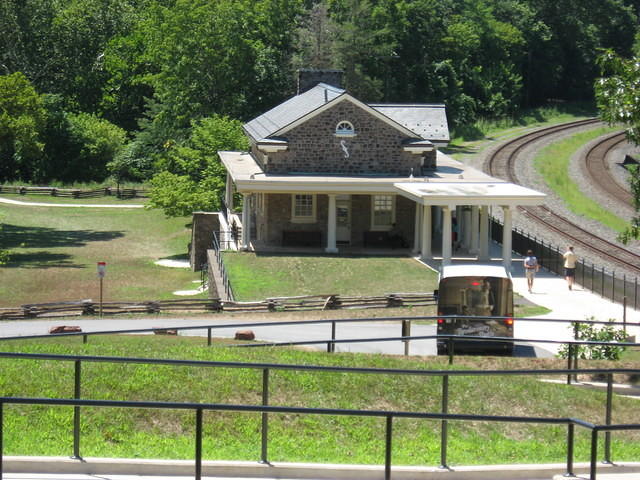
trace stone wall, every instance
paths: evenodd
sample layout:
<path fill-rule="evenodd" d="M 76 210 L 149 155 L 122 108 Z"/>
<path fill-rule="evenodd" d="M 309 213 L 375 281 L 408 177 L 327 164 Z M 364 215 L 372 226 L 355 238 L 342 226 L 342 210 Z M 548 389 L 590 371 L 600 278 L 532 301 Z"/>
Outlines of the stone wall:
<path fill-rule="evenodd" d="M 413 169 L 415 175 L 419 175 L 422 156 L 403 151 L 403 141 L 409 138 L 396 129 L 350 101 L 345 100 L 286 133 L 290 145 L 287 151 L 270 154 L 268 163 L 264 165 L 266 173 L 276 174 L 291 173 L 308 173 L 344 175 L 363 175 L 374 174 L 408 177 Z M 352 137 L 334 135 L 336 127 L 340 121 L 348 121 L 353 125 L 356 135 Z"/>
<path fill-rule="evenodd" d="M 190 256 L 190 264 L 193 271 L 197 271 L 201 270 L 203 264 L 207 262 L 207 249 L 211 248 L 213 239 L 213 231 L 218 232 L 220 228 L 218 212 L 194 212 L 192 219 L 192 236 L 189 250 Z"/>

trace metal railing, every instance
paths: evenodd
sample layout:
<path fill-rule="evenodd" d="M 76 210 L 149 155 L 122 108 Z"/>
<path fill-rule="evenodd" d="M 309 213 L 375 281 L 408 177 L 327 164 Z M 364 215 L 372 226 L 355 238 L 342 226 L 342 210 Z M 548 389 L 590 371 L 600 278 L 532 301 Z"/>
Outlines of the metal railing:
<path fill-rule="evenodd" d="M 213 231 L 213 248 L 216 260 L 216 265 L 211 268 L 217 268 L 219 273 L 227 300 L 233 301 L 235 297 L 231 285 L 225 266 L 219 241 L 217 233 Z"/>
<path fill-rule="evenodd" d="M 189 326 L 177 326 L 113 330 L 105 330 L 89 332 L 75 332 L 21 336 L 10 336 L 0 337 L 0 341 L 27 340 L 58 337 L 81 336 L 85 344 L 90 336 L 142 333 L 154 333 L 159 330 L 181 332 L 200 330 L 206 330 L 207 346 L 213 346 L 213 331 L 220 329 L 244 329 L 254 327 L 275 327 L 326 324 L 330 326 L 330 337 L 318 340 L 229 344 L 224 342 L 223 347 L 260 348 L 278 346 L 291 346 L 326 345 L 326 352 L 333 353 L 337 344 L 381 342 L 402 342 L 404 346 L 404 354 L 409 355 L 411 341 L 437 340 L 448 343 L 448 351 L 449 363 L 452 364 L 455 356 L 455 340 L 482 342 L 486 341 L 512 343 L 541 343 L 553 345 L 568 345 L 568 369 L 578 369 L 578 346 L 608 346 L 630 348 L 640 348 L 640 343 L 592 341 L 578 339 L 578 331 L 576 324 L 604 325 L 621 327 L 625 332 L 632 327 L 640 327 L 640 323 L 628 322 L 617 322 L 594 320 L 580 320 L 525 318 L 513 318 L 514 322 L 557 323 L 565 324 L 573 330 L 574 340 L 558 340 L 523 338 L 458 335 L 411 335 L 411 325 L 413 321 L 435 321 L 439 318 L 458 318 L 481 322 L 493 319 L 503 320 L 505 317 L 467 317 L 457 316 L 407 316 L 364 318 L 333 319 L 245 322 L 229 324 Z M 337 325 L 351 323 L 372 323 L 381 322 L 388 323 L 394 321 L 399 322 L 399 336 L 386 337 L 337 339 Z M 567 383 L 571 383 L 571 379 L 568 375 Z"/>
<path fill-rule="evenodd" d="M 635 310 L 640 309 L 640 292 L 638 277 L 629 277 L 625 274 L 618 273 L 614 270 L 609 270 L 602 266 L 597 266 L 592 262 L 588 262 L 583 258 L 576 262 L 576 282 L 602 297 L 617 303 L 627 305 Z M 512 251 L 524 256 L 528 250 L 532 250 L 541 266 L 551 272 L 564 276 L 564 264 L 563 253 L 558 246 L 545 242 L 537 237 L 518 229 L 512 229 Z M 497 219 L 491 219 L 491 239 L 498 243 L 502 243 L 502 235 L 503 225 Z"/>
<path fill-rule="evenodd" d="M 447 469 L 448 421 L 478 421 L 567 425 L 566 450 L 566 475 L 573 475 L 574 451 L 574 429 L 576 425 L 592 430 L 590 462 L 590 480 L 596 480 L 597 468 L 598 432 L 605 432 L 604 463 L 612 463 L 611 446 L 611 431 L 640 430 L 640 424 L 612 424 L 613 374 L 640 374 L 640 369 L 524 370 L 421 370 L 258 363 L 203 361 L 69 355 L 35 354 L 0 352 L 0 357 L 26 360 L 74 362 L 74 399 L 4 397 L 0 399 L 0 480 L 2 476 L 3 430 L 3 408 L 5 404 L 74 406 L 73 437 L 73 457 L 81 459 L 81 407 L 147 408 L 193 410 L 196 415 L 195 450 L 195 479 L 200 480 L 202 469 L 202 414 L 205 410 L 261 413 L 261 429 L 260 461 L 268 464 L 269 413 L 290 413 L 319 415 L 380 417 L 386 419 L 385 448 L 385 479 L 391 479 L 392 422 L 394 418 L 406 418 L 440 420 L 440 466 Z M 262 405 L 212 404 L 165 402 L 89 400 L 81 399 L 81 375 L 83 362 L 89 362 L 189 366 L 208 368 L 236 368 L 262 370 L 261 389 Z M 561 418 L 460 414 L 448 414 L 450 377 L 463 376 L 511 376 L 568 375 L 574 373 L 607 375 L 607 391 L 605 409 L 605 425 L 598 425 L 575 418 Z M 270 391 L 269 372 L 279 370 L 385 375 L 434 376 L 441 377 L 441 411 L 431 413 L 408 411 L 357 410 L 277 406 L 269 406 Z"/>

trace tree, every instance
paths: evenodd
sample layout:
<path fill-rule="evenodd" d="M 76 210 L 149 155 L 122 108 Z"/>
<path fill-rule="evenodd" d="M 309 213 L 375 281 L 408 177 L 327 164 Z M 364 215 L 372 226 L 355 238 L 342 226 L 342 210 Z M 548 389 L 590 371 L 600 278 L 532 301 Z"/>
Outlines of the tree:
<path fill-rule="evenodd" d="M 186 216 L 197 210 L 217 210 L 220 206 L 220 198 L 225 185 L 226 172 L 217 154 L 221 150 L 247 150 L 248 142 L 242 130 L 241 122 L 225 117 L 215 115 L 193 123 L 193 130 L 189 140 L 182 145 L 172 148 L 163 171 L 152 177 L 149 207 L 161 208 L 167 216 Z"/>
<path fill-rule="evenodd" d="M 23 74 L 18 72 L 10 75 L 0 76 L 0 180 L 24 179 L 28 180 L 34 170 L 38 168 L 44 146 L 40 138 L 40 131 L 44 123 L 46 114 L 41 97 Z"/>
<path fill-rule="evenodd" d="M 598 107 L 602 118 L 610 124 L 616 124 L 621 123 L 626 126 L 627 138 L 636 145 L 640 144 L 640 81 L 640 56 L 635 56 L 630 59 L 625 59 L 608 50 L 597 59 L 604 77 L 597 80 L 595 84 L 595 92 Z M 626 229 L 617 237 L 625 244 L 631 240 L 640 238 L 640 215 L 636 214 Z M 630 185 L 633 196 L 636 213 L 640 212 L 640 175 L 637 168 L 631 168 Z"/>

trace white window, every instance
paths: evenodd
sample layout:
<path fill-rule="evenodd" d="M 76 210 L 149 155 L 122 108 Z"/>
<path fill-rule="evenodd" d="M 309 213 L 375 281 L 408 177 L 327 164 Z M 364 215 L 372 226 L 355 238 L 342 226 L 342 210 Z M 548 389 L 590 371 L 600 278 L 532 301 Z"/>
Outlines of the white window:
<path fill-rule="evenodd" d="M 315 195 L 307 194 L 294 194 L 292 197 L 292 217 L 291 221 L 294 223 L 314 223 L 316 220 L 316 202 Z"/>
<path fill-rule="evenodd" d="M 391 195 L 373 195 L 372 200 L 371 229 L 381 231 L 390 230 L 395 220 L 395 196 Z"/>
<path fill-rule="evenodd" d="M 355 130 L 353 126 L 350 122 L 346 121 L 340 121 L 337 125 L 335 131 L 335 136 L 351 137 L 356 135 Z"/>

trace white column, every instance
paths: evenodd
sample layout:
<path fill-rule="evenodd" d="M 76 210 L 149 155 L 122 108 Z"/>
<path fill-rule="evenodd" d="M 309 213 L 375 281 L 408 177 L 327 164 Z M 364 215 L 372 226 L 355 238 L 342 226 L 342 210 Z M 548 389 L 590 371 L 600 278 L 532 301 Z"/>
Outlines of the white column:
<path fill-rule="evenodd" d="M 447 206 L 442 206 L 442 216 L 443 220 L 442 225 L 442 266 L 451 264 L 452 250 L 451 246 L 452 238 L 452 212 L 451 208 Z"/>
<path fill-rule="evenodd" d="M 432 249 L 432 223 L 431 206 L 427 205 L 423 207 L 422 218 L 422 230 L 421 259 L 424 261 L 433 260 Z"/>
<path fill-rule="evenodd" d="M 230 174 L 227 174 L 226 178 L 225 201 L 228 210 L 227 213 L 228 215 L 233 209 L 233 181 Z"/>
<path fill-rule="evenodd" d="M 250 246 L 251 215 L 251 211 L 250 204 L 251 194 L 244 193 L 243 196 L 242 223 L 242 236 L 241 241 L 243 250 L 248 250 Z"/>
<path fill-rule="evenodd" d="M 412 254 L 416 255 L 420 252 L 421 246 L 421 237 L 423 208 L 428 208 L 430 207 L 425 207 L 421 204 L 416 203 L 415 217 L 414 226 L 414 238 Z"/>
<path fill-rule="evenodd" d="M 471 238 L 470 253 L 477 255 L 479 250 L 479 206 L 471 206 Z"/>
<path fill-rule="evenodd" d="M 328 194 L 328 213 L 327 236 L 327 245 L 324 252 L 331 253 L 336 253 L 339 251 L 336 247 L 336 231 L 337 227 L 336 206 L 336 194 Z"/>
<path fill-rule="evenodd" d="M 462 231 L 463 235 L 462 239 L 463 243 L 463 248 L 469 252 L 471 248 L 471 241 L 473 233 L 472 228 L 472 224 L 471 211 L 470 207 L 466 206 L 462 208 Z"/>
<path fill-rule="evenodd" d="M 502 206 L 503 210 L 504 223 L 503 230 L 503 246 L 502 250 L 503 264 L 507 271 L 510 272 L 511 270 L 512 252 L 512 212 L 510 206 Z"/>
<path fill-rule="evenodd" d="M 488 206 L 482 206 L 480 209 L 479 230 L 480 228 L 479 239 L 479 247 L 478 260 L 484 261 L 488 261 L 490 259 L 489 250 L 489 210 Z"/>

